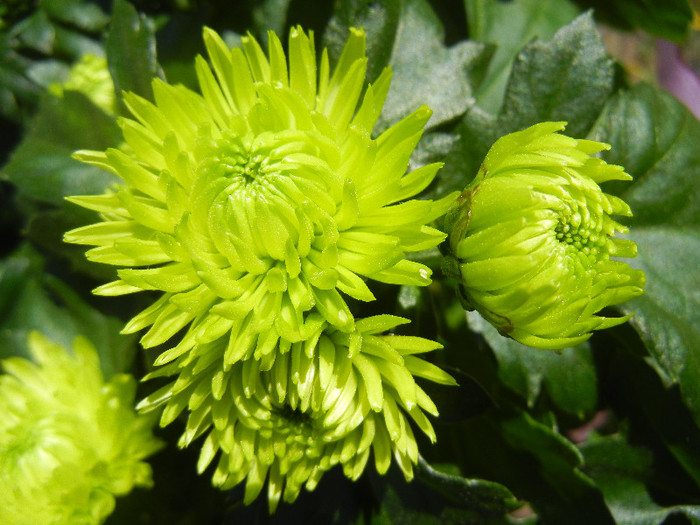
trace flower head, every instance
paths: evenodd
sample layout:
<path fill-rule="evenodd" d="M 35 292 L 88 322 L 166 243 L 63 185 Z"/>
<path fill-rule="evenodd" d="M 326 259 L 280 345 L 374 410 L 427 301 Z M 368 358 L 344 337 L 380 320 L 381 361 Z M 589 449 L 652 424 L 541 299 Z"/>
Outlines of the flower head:
<path fill-rule="evenodd" d="M 211 64 L 198 56 L 196 70 L 202 94 L 154 79 L 155 105 L 131 93 L 124 100 L 137 120 L 121 119 L 126 146 L 104 152 L 77 152 L 76 158 L 112 171 L 126 182 L 107 195 L 71 198 L 73 202 L 102 213 L 103 221 L 65 234 L 68 242 L 97 246 L 86 253 L 90 260 L 125 267 L 117 271 L 120 279 L 96 289 L 96 294 L 115 295 L 147 290 L 161 290 L 162 297 L 128 323 L 125 333 L 151 327 L 141 341 L 146 348 L 162 344 L 187 327 L 180 344 L 161 354 L 157 364 L 164 364 L 203 345 L 223 357 L 227 367 L 248 357 L 263 361 L 263 370 L 272 367 L 278 340 L 305 341 L 325 322 L 343 331 L 352 332 L 354 319 L 343 296 L 367 302 L 374 299 L 365 279 L 388 283 L 422 285 L 430 283 L 430 269 L 406 258 L 406 253 L 437 246 L 445 235 L 427 225 L 446 211 L 455 195 L 437 201 L 409 199 L 430 184 L 440 166 L 434 163 L 405 174 L 409 158 L 431 113 L 423 106 L 374 139 L 371 134 L 388 91 L 391 73 L 387 68 L 362 96 L 367 59 L 364 53 L 364 33 L 354 28 L 332 75 L 325 49 L 318 68 L 313 36 L 296 27 L 290 31 L 288 59 L 277 36 L 270 31 L 267 56 L 253 36 L 242 37 L 242 48 L 229 49 L 215 32 L 205 28 L 204 40 Z"/>
<path fill-rule="evenodd" d="M 195 362 L 183 356 L 179 361 L 160 369 L 153 375 L 179 374 L 177 380 L 145 399 L 139 407 L 148 411 L 165 405 L 160 425 L 171 423 L 186 406 L 190 411 L 180 445 L 185 446 L 206 433 L 198 466 L 201 473 L 220 452 L 213 478 L 214 485 L 229 488 L 246 480 L 245 502 L 250 503 L 259 494 L 267 477 L 270 508 L 273 512 L 281 497 L 288 502 L 294 501 L 302 487 L 312 491 L 324 473 L 335 465 L 341 465 L 346 476 L 354 480 L 362 474 L 372 449 L 376 468 L 382 474 L 389 468 L 392 454 L 408 481 L 412 478 L 412 464 L 417 462 L 417 447 L 409 418 L 434 442 L 435 433 L 424 411 L 437 416 L 435 404 L 416 383 L 414 376 L 453 386 L 455 381 L 445 372 L 415 355 L 441 347 L 438 343 L 417 337 L 380 334 L 408 321 L 394 316 L 383 315 L 357 320 L 349 333 L 327 324 L 305 341 L 281 345 L 273 368 L 261 372 L 259 360 L 251 359 L 237 362 L 225 372 L 220 363 L 203 356 Z"/>
<path fill-rule="evenodd" d="M 142 460 L 160 447 L 151 432 L 152 419 L 136 415 L 134 410 L 135 382 L 130 375 L 118 375 L 105 382 L 101 373 L 96 352 L 86 339 L 76 338 L 72 355 L 34 331 L 29 340 L 31 354 L 36 363 L 20 358 L 9 358 L 2 363 L 6 373 L 0 377 L 0 523 L 19 525 L 82 525 L 101 523 L 113 510 L 116 496 L 125 495 L 136 486 L 149 486 L 151 482 L 151 467 Z"/>
<path fill-rule="evenodd" d="M 606 181 L 632 179 L 620 166 L 610 165 L 591 155 L 609 147 L 605 144 L 587 140 L 578 140 L 556 133 L 564 129 L 565 123 L 545 122 L 503 137 L 493 145 L 474 180 L 461 195 L 458 203 L 448 215 L 451 228 L 449 243 L 452 270 L 460 280 L 460 287 L 466 306 L 477 310 L 504 334 L 533 347 L 559 349 L 585 341 L 594 329 L 601 329 L 624 323 L 629 317 L 608 318 L 596 315 L 602 308 L 623 302 L 643 293 L 644 274 L 613 258 L 636 256 L 636 246 L 632 241 L 613 237 L 618 232 L 626 233 L 627 229 L 612 219 L 611 215 L 631 216 L 630 208 L 619 198 L 603 193 L 598 184 Z"/>

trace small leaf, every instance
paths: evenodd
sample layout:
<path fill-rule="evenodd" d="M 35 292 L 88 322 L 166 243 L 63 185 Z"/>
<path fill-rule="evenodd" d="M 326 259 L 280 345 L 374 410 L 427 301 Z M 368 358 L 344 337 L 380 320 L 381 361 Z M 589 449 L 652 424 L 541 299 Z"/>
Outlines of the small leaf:
<path fill-rule="evenodd" d="M 458 475 L 448 474 L 437 470 L 420 458 L 415 471 L 416 479 L 410 483 L 406 483 L 395 467 L 384 477 L 380 477 L 374 473 L 370 477 L 379 505 L 377 516 L 378 523 L 401 525 L 463 525 L 483 523 L 490 519 L 501 517 L 520 506 L 518 502 L 506 487 L 493 482 L 475 479 L 466 479 Z"/>
<path fill-rule="evenodd" d="M 86 2 L 82 0 L 52 0 L 41 2 L 43 9 L 55 20 L 65 24 L 68 24 L 87 32 L 95 32 L 99 31 L 105 27 L 109 21 L 109 16 L 105 14 L 97 4 Z"/>
<path fill-rule="evenodd" d="M 120 97 L 123 91 L 133 92 L 149 100 L 153 99 L 151 84 L 152 79 L 156 77 L 162 77 L 156 56 L 155 28 L 151 20 L 145 16 L 138 13 L 132 5 L 125 0 L 115 0 L 112 13 L 112 19 L 109 32 L 106 40 L 106 47 L 108 67 L 113 78 L 116 93 L 124 113 L 127 112 Z"/>

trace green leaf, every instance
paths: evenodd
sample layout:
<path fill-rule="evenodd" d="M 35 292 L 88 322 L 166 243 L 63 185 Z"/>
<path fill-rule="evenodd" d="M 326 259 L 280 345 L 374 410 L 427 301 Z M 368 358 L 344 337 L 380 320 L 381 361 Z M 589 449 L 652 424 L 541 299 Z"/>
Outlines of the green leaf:
<path fill-rule="evenodd" d="M 592 481 L 580 470 L 582 459 L 576 448 L 549 426 L 536 421 L 526 413 L 503 408 L 454 425 L 439 427 L 438 441 L 452 460 L 457 461 L 462 472 L 469 476 L 493 480 L 508 487 L 515 496 L 529 502 L 539 517 L 538 523 L 547 524 L 605 525 L 614 523 L 601 494 Z"/>
<path fill-rule="evenodd" d="M 394 46 L 401 8 L 401 0 L 388 0 L 381 2 L 374 2 L 370 0 L 345 0 L 340 3 L 334 15 L 331 19 L 324 33 L 324 45 L 328 48 L 331 59 L 337 63 L 347 38 L 349 27 L 362 27 L 366 35 L 366 52 L 368 59 L 367 78 L 371 83 L 376 79 L 385 67 L 389 64 Z"/>
<path fill-rule="evenodd" d="M 378 514 L 371 523 L 405 525 L 456 525 L 479 524 L 491 519 L 502 517 L 507 513 L 519 507 L 519 503 L 506 487 L 493 482 L 473 479 L 466 479 L 458 475 L 448 474 L 435 469 L 421 458 L 415 470 L 415 480 L 407 484 L 396 468 L 392 468 L 386 477 L 380 477 L 373 473 L 371 479 L 379 504 Z"/>
<path fill-rule="evenodd" d="M 127 110 L 123 104 L 122 91 L 133 92 L 149 100 L 153 100 L 151 82 L 156 77 L 162 77 L 156 55 L 155 27 L 151 20 L 144 15 L 139 14 L 133 6 L 125 0 L 115 0 L 112 12 L 112 19 L 106 41 L 106 47 L 108 66 L 112 77 L 122 113 L 126 114 Z"/>
<path fill-rule="evenodd" d="M 478 69 L 483 63 L 487 46 L 475 42 L 463 41 L 449 48 L 444 45 L 444 30 L 442 24 L 427 0 L 405 0 L 401 2 L 373 3 L 358 1 L 345 4 L 330 24 L 326 42 L 333 55 L 338 55 L 341 42 L 347 38 L 347 26 L 364 26 L 367 33 L 368 78 L 371 82 L 388 64 L 393 70 L 392 83 L 382 113 L 375 129 L 382 131 L 425 103 L 434 111 L 427 127 L 432 128 L 458 118 L 473 104 L 472 92 L 469 78 L 471 69 Z"/>
<path fill-rule="evenodd" d="M 47 95 L 43 98 L 39 111 L 22 143 L 16 148 L 3 171 L 5 176 L 16 185 L 23 196 L 33 200 L 56 205 L 61 205 L 65 196 L 102 193 L 107 186 L 116 182 L 116 177 L 103 170 L 83 164 L 71 158 L 71 154 L 78 149 L 91 149 L 100 150 L 118 145 L 121 140 L 121 133 L 113 117 L 107 115 L 80 92 L 66 91 L 62 97 Z"/>
<path fill-rule="evenodd" d="M 268 30 L 272 30 L 278 35 L 283 35 L 287 20 L 287 11 L 292 0 L 264 0 L 254 4 L 252 12 L 253 20 L 256 27 L 263 33 Z"/>
<path fill-rule="evenodd" d="M 635 314 L 631 321 L 652 356 L 655 368 L 668 383 L 678 383 L 685 402 L 700 425 L 700 356 L 697 351 L 700 346 L 700 277 L 698 271 L 698 255 L 700 251 L 700 188 L 697 183 L 700 178 L 700 123 L 685 107 L 670 96 L 646 85 L 640 85 L 611 100 L 594 131 L 595 138 L 611 143 L 612 149 L 604 155 L 607 162 L 622 164 L 634 178 L 633 183 L 610 185 L 609 189 L 618 194 L 629 203 L 635 216 L 629 220 L 631 230 L 629 237 L 637 243 L 639 255 L 629 263 L 645 271 L 647 278 L 646 294 L 621 306 L 623 312 Z"/>
<path fill-rule="evenodd" d="M 642 29 L 657 36 L 678 42 L 682 41 L 687 35 L 689 27 L 693 17 L 693 12 L 687 0 L 665 0 L 661 2 L 645 0 L 576 0 L 581 6 L 594 8 L 597 17 L 608 23 L 616 25 L 624 29 Z"/>
<path fill-rule="evenodd" d="M 657 525 L 671 516 L 686 516 L 696 523 L 700 520 L 700 505 L 662 506 L 655 502 L 649 490 L 649 484 L 654 484 L 653 458 L 649 450 L 645 448 L 628 444 L 619 435 L 595 439 L 583 445 L 582 450 L 585 460 L 585 471 L 601 489 L 618 525 Z"/>
<path fill-rule="evenodd" d="M 40 2 L 22 2 L 25 16 L 12 26 L 0 28 L 0 113 L 19 122 L 32 112 L 47 81 L 60 79 L 51 74 L 69 70 L 70 63 L 87 53 L 104 55 L 102 45 L 95 39 L 95 33 L 103 28 L 108 18 L 95 3 L 81 0 L 44 0 Z M 45 68 L 47 62 L 51 65 Z"/>
<path fill-rule="evenodd" d="M 126 337 L 119 334 L 124 321 L 103 314 L 85 302 L 72 287 L 45 271 L 42 258 L 33 250 L 25 246 L 0 263 L 0 350 L 0 358 L 16 355 L 27 356 L 26 346 L 29 333 L 34 330 L 40 331 L 50 339 L 70 348 L 76 335 L 84 335 L 97 347 L 102 369 L 106 376 L 127 371 L 135 353 L 135 337 Z"/>
<path fill-rule="evenodd" d="M 36 100 L 40 92 L 39 87 L 26 76 L 25 72 L 31 63 L 31 61 L 17 53 L 14 49 L 9 35 L 0 33 L 0 114 L 18 121 L 22 119 Z"/>
<path fill-rule="evenodd" d="M 95 32 L 99 31 L 105 27 L 109 21 L 109 17 L 97 4 L 80 0 L 42 0 L 41 4 L 43 9 L 49 14 L 51 18 L 64 24 L 70 25 L 87 32 Z"/>
<path fill-rule="evenodd" d="M 44 55 L 65 56 L 75 59 L 86 53 L 102 54 L 102 48 L 93 38 L 77 29 L 65 27 L 57 20 L 52 19 L 52 14 L 41 6 L 31 16 L 17 24 L 13 30 L 22 46 Z M 85 4 L 83 4 L 77 8 L 85 8 Z"/>
<path fill-rule="evenodd" d="M 467 312 L 469 327 L 482 334 L 492 349 L 498 364 L 498 376 L 503 384 L 521 396 L 526 402 L 528 407 L 532 407 L 541 395 L 545 395 L 560 410 L 581 420 L 591 416 L 595 410 L 598 402 L 597 379 L 590 346 L 586 343 L 557 352 L 531 348 L 499 334 L 497 330 L 476 312 Z"/>
<path fill-rule="evenodd" d="M 645 84 L 639 84 L 630 90 L 621 92 L 609 102 L 592 132 L 595 139 L 608 142 L 612 149 L 603 155 L 607 162 L 623 165 L 634 178 L 633 182 L 615 182 L 606 184 L 605 189 L 625 199 L 632 209 L 634 216 L 628 223 L 633 226 L 657 226 L 662 225 L 688 227 L 697 227 L 700 223 L 700 186 L 696 183 L 700 175 L 700 151 L 697 146 L 700 135 L 700 123 L 687 108 L 670 95 Z"/>
<path fill-rule="evenodd" d="M 15 30 L 22 45 L 43 54 L 48 55 L 53 53 L 56 35 L 54 27 L 45 11 L 39 10 L 18 24 Z"/>
<path fill-rule="evenodd" d="M 468 74 L 471 64 L 479 63 L 485 50 L 485 45 L 464 41 L 446 49 L 444 43 L 444 31 L 440 21 L 426 0 L 405 0 L 402 6 L 390 65 L 394 73 L 392 84 L 377 128 L 382 129 L 402 118 L 422 104 L 427 104 L 434 112 L 427 127 L 434 127 L 459 117 L 474 103 Z"/>
<path fill-rule="evenodd" d="M 507 87 L 503 105 L 496 117 L 476 107 L 468 112 L 456 130 L 459 137 L 446 159 L 446 164 L 439 174 L 438 192 L 443 195 L 449 191 L 463 189 L 476 173 L 489 148 L 499 137 L 543 121 L 568 121 L 566 134 L 575 137 L 586 137 L 613 90 L 613 68 L 590 14 L 584 14 L 562 28 L 547 42 L 535 42 L 525 47 L 517 56 Z"/>
<path fill-rule="evenodd" d="M 561 27 L 572 21 L 579 12 L 568 0 L 516 0 L 508 3 L 495 0 L 464 0 L 469 28 L 470 39 L 480 42 L 497 44 L 496 50 L 490 62 L 487 77 L 476 92 L 476 102 L 482 109 L 495 114 L 501 105 L 513 63 L 521 48 L 535 39 L 547 40 Z"/>
<path fill-rule="evenodd" d="M 513 132 L 539 122 L 564 120 L 568 122 L 566 133 L 574 137 L 584 137 L 596 119 L 613 89 L 613 66 L 590 13 L 579 16 L 571 23 L 559 30 L 549 42 L 535 42 L 525 47 L 518 55 L 506 91 L 503 106 L 499 115 L 499 122 L 508 124 Z"/>
<path fill-rule="evenodd" d="M 688 494 L 695 494 L 694 499 L 700 498 L 700 457 L 697 452 L 700 448 L 700 430 L 694 420 L 691 413 L 685 405 L 677 386 L 667 387 L 645 357 L 629 344 L 634 342 L 634 333 L 622 340 L 630 349 L 609 345 L 598 354 L 598 362 L 601 372 L 602 395 L 618 419 L 624 422 L 630 442 L 643 444 L 653 451 L 655 469 L 654 482 L 667 494 L 666 498 L 678 501 L 692 501 Z"/>

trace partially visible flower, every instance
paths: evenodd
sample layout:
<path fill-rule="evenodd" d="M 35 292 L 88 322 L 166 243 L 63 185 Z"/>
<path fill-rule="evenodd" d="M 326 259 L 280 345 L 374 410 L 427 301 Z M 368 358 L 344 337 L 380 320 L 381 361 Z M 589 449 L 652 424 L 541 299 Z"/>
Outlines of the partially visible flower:
<path fill-rule="evenodd" d="M 127 268 L 118 270 L 119 279 L 95 290 L 100 295 L 120 295 L 149 289 L 163 292 L 158 301 L 130 321 L 124 331 L 128 333 L 151 327 L 140 341 L 147 348 L 165 343 L 186 328 L 182 341 L 161 354 L 156 364 L 165 364 L 190 351 L 198 356 L 205 348 L 229 367 L 241 359 L 261 359 L 263 371 L 273 366 L 278 341 L 301 342 L 313 336 L 324 322 L 351 333 L 354 321 L 343 295 L 362 301 L 375 300 L 364 279 L 396 284 L 427 285 L 430 281 L 430 268 L 405 257 L 407 253 L 437 246 L 446 235 L 427 225 L 445 212 L 457 195 L 438 200 L 408 200 L 431 183 L 440 165 L 435 163 L 405 174 L 410 156 L 432 112 L 423 106 L 374 139 L 371 134 L 388 91 L 391 74 L 387 68 L 363 93 L 367 60 L 363 30 L 353 29 L 332 75 L 325 49 L 318 67 L 313 37 L 294 27 L 290 32 L 288 60 L 276 35 L 270 31 L 267 57 L 253 36 L 242 37 L 242 48 L 229 49 L 215 31 L 204 29 L 204 40 L 212 66 L 199 56 L 195 64 L 202 94 L 154 79 L 155 105 L 131 93 L 124 99 L 137 120 L 121 119 L 126 147 L 102 152 L 78 152 L 75 158 L 111 171 L 126 183 L 107 195 L 75 197 L 70 201 L 102 213 L 103 222 L 71 231 L 64 236 L 68 242 L 97 246 L 86 253 L 90 260 Z"/>
<path fill-rule="evenodd" d="M 409 321 L 398 317 L 383 315 L 356 320 L 351 333 L 326 325 L 304 342 L 281 344 L 273 367 L 263 372 L 260 361 L 252 359 L 237 362 L 227 371 L 203 349 L 199 358 L 185 357 L 156 371 L 153 376 L 178 374 L 178 379 L 145 399 L 138 407 L 146 411 L 165 406 L 160 425 L 168 425 L 187 407 L 190 412 L 180 446 L 186 446 L 206 433 L 198 465 L 201 474 L 220 452 L 213 483 L 225 489 L 246 481 L 245 504 L 252 502 L 260 492 L 267 477 L 269 508 L 273 513 L 280 499 L 293 502 L 303 487 L 313 491 L 325 471 L 340 463 L 346 476 L 354 480 L 362 474 L 372 449 L 377 472 L 386 473 L 393 456 L 407 480 L 411 480 L 418 453 L 410 419 L 434 442 L 436 434 L 424 412 L 437 416 L 437 409 L 426 393 L 416 384 L 414 376 L 447 385 L 456 384 L 450 375 L 415 355 L 440 348 L 440 344 L 418 337 L 379 334 Z"/>
<path fill-rule="evenodd" d="M 616 232 L 626 233 L 628 229 L 612 219 L 611 215 L 631 216 L 629 206 L 620 199 L 602 192 L 598 184 L 606 181 L 632 179 L 620 166 L 610 165 L 591 155 L 609 148 L 606 144 L 585 140 L 578 140 L 556 133 L 566 126 L 560 122 L 545 122 L 503 137 L 493 145 L 474 180 L 465 190 L 447 217 L 450 228 L 448 269 L 458 277 L 465 305 L 477 310 L 503 334 L 530 346 L 549 349 L 561 349 L 589 339 L 592 331 L 624 323 L 630 316 L 612 318 L 596 315 L 602 308 L 626 301 L 643 293 L 645 274 L 614 258 L 636 256 L 636 245 L 632 241 L 615 237 Z"/>
<path fill-rule="evenodd" d="M 0 523 L 10 525 L 78 525 L 99 524 L 113 511 L 116 496 L 126 495 L 135 486 L 149 487 L 151 483 L 151 468 L 143 460 L 161 446 L 151 433 L 152 418 L 137 415 L 134 410 L 135 382 L 130 375 L 117 375 L 104 382 L 95 350 L 86 339 L 76 338 L 72 354 L 35 331 L 29 338 L 30 353 L 37 364 L 22 358 L 9 358 L 2 363 L 6 373 L 0 377 Z"/>
<path fill-rule="evenodd" d="M 66 81 L 50 85 L 48 90 L 57 96 L 61 96 L 64 90 L 79 91 L 89 98 L 93 103 L 109 114 L 115 113 L 115 92 L 113 82 L 107 66 L 107 58 L 91 54 L 85 54 L 73 66 Z"/>

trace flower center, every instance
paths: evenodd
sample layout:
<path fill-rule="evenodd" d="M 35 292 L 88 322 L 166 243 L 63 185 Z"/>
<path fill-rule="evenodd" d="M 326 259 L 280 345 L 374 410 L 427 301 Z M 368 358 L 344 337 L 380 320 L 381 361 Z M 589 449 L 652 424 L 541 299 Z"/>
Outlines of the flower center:
<path fill-rule="evenodd" d="M 270 173 L 270 152 L 268 148 L 253 144 L 251 140 L 236 138 L 222 141 L 217 145 L 219 162 L 222 169 L 222 176 L 235 179 L 240 178 L 240 182 L 247 184 L 252 182 L 262 175 Z"/>
<path fill-rule="evenodd" d="M 275 425 L 277 431 L 287 436 L 287 439 L 300 444 L 309 444 L 314 442 L 317 434 L 314 425 L 314 421 L 310 414 L 302 411 L 298 408 L 295 409 L 286 404 L 279 407 L 273 408 L 273 418 Z"/>
<path fill-rule="evenodd" d="M 556 238 L 567 250 L 580 253 L 588 257 L 593 262 L 598 259 L 605 250 L 606 243 L 605 236 L 601 234 L 601 228 L 596 225 L 593 220 L 583 220 L 580 211 L 576 210 L 563 213 L 559 215 L 557 223 L 554 229 Z"/>

